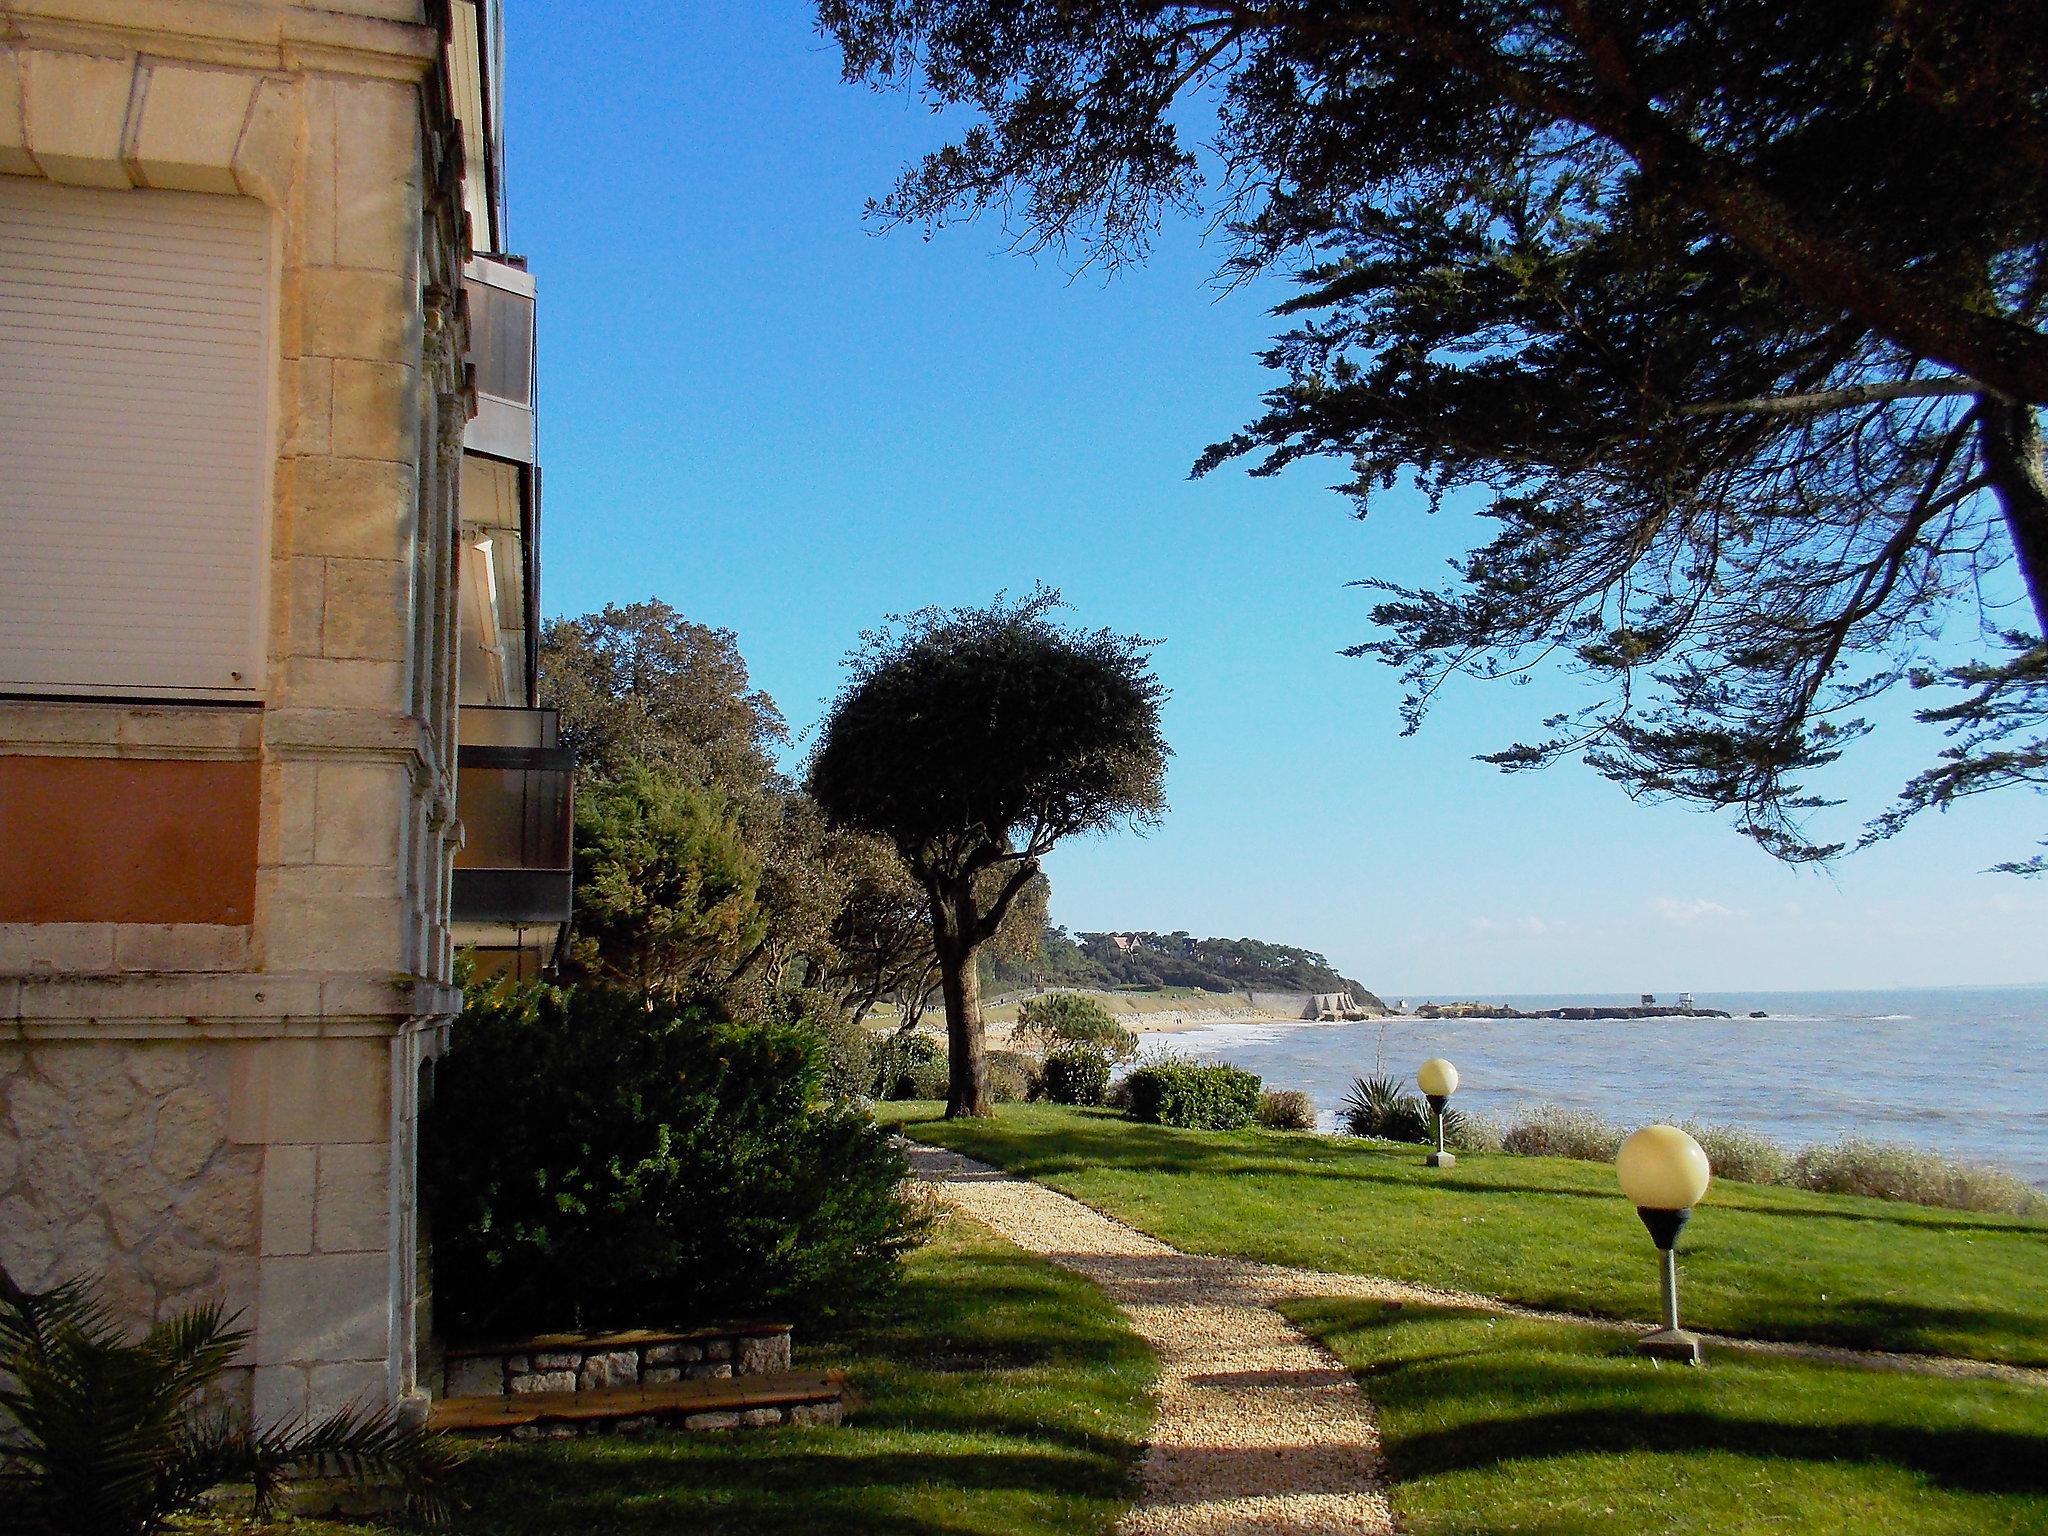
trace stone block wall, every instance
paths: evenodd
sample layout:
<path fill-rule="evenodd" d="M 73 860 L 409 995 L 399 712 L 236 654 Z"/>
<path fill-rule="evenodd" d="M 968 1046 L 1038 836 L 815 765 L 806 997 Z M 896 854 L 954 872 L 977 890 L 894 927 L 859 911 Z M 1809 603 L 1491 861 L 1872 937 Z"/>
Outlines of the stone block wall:
<path fill-rule="evenodd" d="M 151 1323 L 208 1300 L 220 1299 L 237 1312 L 251 1310 L 257 1287 L 256 1245 L 263 1163 L 260 1149 L 229 1140 L 229 1047 L 215 1043 L 81 1041 L 32 1045 L 0 1044 L 0 1226 L 8 1268 L 20 1285 L 41 1290 L 83 1274 L 101 1274 L 107 1299 L 125 1315 Z"/>
<path fill-rule="evenodd" d="M 555 1392 L 577 1392 L 708 1379 L 727 1379 L 787 1370 L 791 1367 L 791 1328 L 782 1324 L 744 1324 L 679 1332 L 642 1331 L 608 1334 L 547 1336 L 486 1346 L 450 1347 L 445 1364 L 445 1394 L 451 1398 Z"/>

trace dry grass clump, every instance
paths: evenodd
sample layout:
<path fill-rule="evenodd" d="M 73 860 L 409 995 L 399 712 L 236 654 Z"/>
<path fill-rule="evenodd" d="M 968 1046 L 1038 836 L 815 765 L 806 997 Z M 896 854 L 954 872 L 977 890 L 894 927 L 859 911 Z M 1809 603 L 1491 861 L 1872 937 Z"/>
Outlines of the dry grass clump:
<path fill-rule="evenodd" d="M 1294 1090 L 1268 1090 L 1262 1093 L 1257 1113 L 1257 1124 L 1268 1129 L 1300 1131 L 1313 1131 L 1316 1127 L 1316 1114 L 1312 1100 L 1305 1092 Z"/>
<path fill-rule="evenodd" d="M 1500 1122 L 1480 1114 L 1451 1111 L 1446 1118 L 1446 1143 L 1453 1150 L 1464 1152 L 1499 1152 L 1504 1150 L 1505 1129 Z"/>
<path fill-rule="evenodd" d="M 1608 1161 L 1615 1156 L 1626 1131 L 1592 1112 L 1571 1110 L 1547 1103 L 1507 1128 L 1501 1138 L 1501 1150 L 1511 1154 L 1570 1158 L 1592 1161 Z"/>
<path fill-rule="evenodd" d="M 1995 1166 L 1966 1162 L 1913 1146 L 1869 1140 L 1851 1135 L 1805 1148 L 1792 1161 L 1786 1182 L 1817 1192 L 1861 1195 L 1952 1209 L 2022 1215 L 2048 1214 L 2048 1199 L 2018 1176 Z"/>
<path fill-rule="evenodd" d="M 1780 1184 L 1786 1182 L 1793 1159 L 1782 1145 L 1761 1134 L 1742 1127 L 1729 1125 L 1706 1125 L 1688 1120 L 1679 1127 L 1693 1137 L 1705 1152 L 1715 1177 L 1756 1184 Z"/>

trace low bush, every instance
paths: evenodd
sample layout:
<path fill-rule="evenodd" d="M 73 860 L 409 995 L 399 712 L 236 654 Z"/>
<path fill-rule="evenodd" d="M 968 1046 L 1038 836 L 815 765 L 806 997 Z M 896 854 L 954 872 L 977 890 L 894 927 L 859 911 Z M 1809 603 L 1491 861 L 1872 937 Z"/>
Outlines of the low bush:
<path fill-rule="evenodd" d="M 948 1090 L 948 1069 L 945 1049 L 931 1037 L 915 1033 L 895 1033 L 873 1042 L 870 1054 L 869 1097 L 881 1100 L 918 1100 L 946 1098 Z"/>
<path fill-rule="evenodd" d="M 985 1080 L 989 1101 L 995 1103 L 1022 1102 L 1034 1096 L 1039 1076 L 1039 1063 L 1026 1053 L 1003 1050 L 991 1050 L 986 1053 Z"/>
<path fill-rule="evenodd" d="M 1082 1044 L 1064 1046 L 1048 1054 L 1043 1064 L 1039 1085 L 1043 1097 L 1056 1105 L 1101 1106 L 1107 1094 L 1112 1066 L 1109 1056 L 1099 1047 Z"/>
<path fill-rule="evenodd" d="M 1244 1128 L 1254 1121 L 1260 1102 L 1262 1084 L 1259 1076 L 1232 1066 L 1181 1061 L 1161 1061 L 1138 1068 L 1127 1076 L 1133 1118 L 1141 1121 L 1182 1128 L 1232 1130 Z"/>
<path fill-rule="evenodd" d="M 1354 1080 L 1338 1113 L 1339 1124 L 1348 1135 L 1414 1143 L 1434 1142 L 1434 1128 L 1423 1100 L 1405 1091 L 1395 1079 L 1379 1076 Z"/>
<path fill-rule="evenodd" d="M 1917 1147 L 1846 1136 L 1835 1141 L 1806 1147 L 1792 1160 L 1788 1182 L 1821 1193 L 1861 1195 L 1953 1209 L 2025 1215 L 2048 1214 L 2048 1199 L 2019 1177 L 2000 1168 L 1957 1160 Z"/>
<path fill-rule="evenodd" d="M 1706 1155 L 1715 1177 L 1756 1184 L 1778 1184 L 1786 1181 L 1792 1158 L 1780 1144 L 1761 1134 L 1741 1127 L 1725 1125 L 1706 1125 L 1687 1120 L 1679 1127 L 1696 1140 Z"/>
<path fill-rule="evenodd" d="M 818 1031 L 803 1022 L 730 1022 L 703 1008 L 649 1009 L 639 996 L 591 987 L 503 986 L 470 988 L 423 1127 L 422 1178 L 434 1225 L 437 1310 L 455 1337 L 665 1324 L 723 1315 L 782 1315 L 809 1322 L 865 1308 L 894 1287 L 900 1254 L 921 1238 L 925 1219 L 904 1186 L 908 1163 L 870 1116 L 823 1091 L 827 1067 Z"/>
<path fill-rule="evenodd" d="M 1258 1124 L 1269 1129 L 1312 1132 L 1316 1127 L 1316 1114 L 1313 1102 L 1306 1093 L 1298 1090 L 1268 1090 L 1261 1094 L 1256 1117 Z"/>
<path fill-rule="evenodd" d="M 1070 1045 L 1089 1045 L 1100 1049 L 1113 1063 L 1133 1061 L 1138 1051 L 1138 1037 L 1093 999 L 1077 993 L 1057 992 L 1028 1000 L 1019 1012 L 1018 1033 L 1049 1053 Z"/>
<path fill-rule="evenodd" d="M 1555 1105 L 1544 1105 L 1505 1129 L 1501 1139 L 1502 1150 L 1512 1154 L 1560 1157 L 1594 1161 L 1612 1161 L 1626 1132 L 1591 1112 L 1568 1110 Z"/>
<path fill-rule="evenodd" d="M 1500 1123 L 1488 1117 L 1449 1109 L 1446 1116 L 1446 1142 L 1450 1148 L 1463 1152 L 1499 1152 L 1503 1150 L 1504 1129 Z"/>

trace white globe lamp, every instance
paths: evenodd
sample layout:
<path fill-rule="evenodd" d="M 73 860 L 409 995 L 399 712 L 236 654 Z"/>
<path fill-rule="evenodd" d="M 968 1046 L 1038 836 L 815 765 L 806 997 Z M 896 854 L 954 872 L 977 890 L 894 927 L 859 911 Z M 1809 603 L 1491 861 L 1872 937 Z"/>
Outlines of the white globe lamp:
<path fill-rule="evenodd" d="M 1712 1179 L 1709 1160 L 1697 1141 L 1677 1127 L 1660 1124 L 1638 1128 L 1623 1141 L 1616 1159 L 1617 1174 L 1625 1196 L 1635 1205 L 1661 1256 L 1663 1326 L 1641 1338 L 1637 1347 L 1649 1355 L 1698 1365 L 1701 1358 L 1699 1338 L 1679 1326 L 1675 1244 L 1693 1209 L 1705 1195 Z"/>
<path fill-rule="evenodd" d="M 1423 1063 L 1417 1074 L 1417 1084 L 1430 1106 L 1436 1122 L 1437 1142 L 1436 1150 L 1427 1157 L 1426 1164 L 1432 1167 L 1455 1166 L 1455 1155 L 1448 1151 L 1445 1144 L 1444 1112 L 1449 1099 L 1459 1085 L 1459 1075 L 1454 1065 L 1444 1058 L 1433 1058 Z"/>

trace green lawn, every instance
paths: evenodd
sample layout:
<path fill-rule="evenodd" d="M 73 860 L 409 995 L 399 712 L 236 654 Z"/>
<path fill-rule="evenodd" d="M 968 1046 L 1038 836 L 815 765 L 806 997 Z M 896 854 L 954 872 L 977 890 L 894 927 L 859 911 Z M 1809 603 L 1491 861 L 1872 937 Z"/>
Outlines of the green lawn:
<path fill-rule="evenodd" d="M 1495 1154 L 1462 1154 L 1454 1170 L 1427 1169 L 1420 1149 L 1296 1133 L 1179 1131 L 1128 1122 L 1109 1112 L 1030 1105 L 1005 1106 L 990 1120 L 945 1122 L 926 1104 L 881 1106 L 910 1133 L 1042 1181 L 1183 1249 L 1433 1284 L 1581 1314 L 1650 1321 L 1658 1307 L 1653 1248 L 1606 1165 Z M 1695 1216 L 1680 1247 L 1685 1321 L 1715 1331 L 2048 1365 L 2048 1222 L 1718 1182 Z"/>
<path fill-rule="evenodd" d="M 906 1260 L 906 1285 L 895 1313 L 831 1348 L 798 1344 L 802 1366 L 844 1368 L 866 1401 L 848 1426 L 487 1444 L 464 1466 L 454 1490 L 460 1536 L 658 1536 L 688 1532 L 817 1536 L 845 1532 L 916 1536 L 969 1532 L 1040 1536 L 1110 1531 L 1134 1495 L 1133 1469 L 1151 1422 L 1152 1356 L 1099 1291 L 960 1218 L 947 1218 L 930 1244 Z M 262 1536 L 368 1536 L 367 1528 L 324 1523 L 281 1523 Z M 233 1524 L 199 1523 L 183 1528 L 187 1536 L 243 1531 Z"/>
<path fill-rule="evenodd" d="M 1520 1320 L 1460 1309 L 1315 1298 L 1284 1309 L 1358 1373 L 1377 1410 L 1397 1515 L 1411 1536 L 1668 1532 L 1720 1536 L 1796 1531 L 1802 1536 L 2048 1531 L 2048 1394 L 2026 1386 L 1922 1377 L 1718 1354 L 1700 1371 L 1645 1361 L 1608 1329 Z"/>

